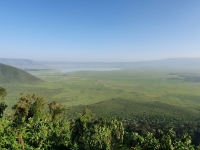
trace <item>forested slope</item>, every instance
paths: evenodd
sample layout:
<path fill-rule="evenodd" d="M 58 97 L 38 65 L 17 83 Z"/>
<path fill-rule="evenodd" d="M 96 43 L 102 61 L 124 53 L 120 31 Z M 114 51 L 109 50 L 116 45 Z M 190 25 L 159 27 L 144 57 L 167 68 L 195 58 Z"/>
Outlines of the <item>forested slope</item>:
<path fill-rule="evenodd" d="M 96 115 L 96 117 L 112 117 L 114 116 L 121 120 L 121 119 L 126 118 L 138 119 L 145 118 L 155 118 L 155 117 L 159 118 L 168 119 L 166 118 L 181 120 L 195 120 L 200 117 L 195 113 L 189 110 L 180 107 L 167 104 L 157 101 L 147 102 L 141 101 L 137 101 L 120 98 L 117 98 L 113 99 L 97 103 L 89 105 L 80 105 L 68 108 L 70 109 L 69 115 L 73 118 L 73 115 L 77 114 L 81 111 L 82 111 L 86 108 L 87 108 L 93 111 Z"/>

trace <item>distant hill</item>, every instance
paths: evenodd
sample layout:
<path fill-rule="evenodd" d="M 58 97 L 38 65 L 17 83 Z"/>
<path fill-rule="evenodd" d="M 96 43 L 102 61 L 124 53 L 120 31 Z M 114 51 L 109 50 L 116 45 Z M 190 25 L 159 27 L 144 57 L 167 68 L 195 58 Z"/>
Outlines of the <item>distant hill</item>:
<path fill-rule="evenodd" d="M 156 66 L 171 67 L 177 67 L 175 66 L 184 67 L 195 67 L 200 66 L 200 58 L 198 57 L 194 58 L 170 58 L 158 60 L 145 61 L 137 62 L 133 62 L 132 65 L 137 66 Z"/>
<path fill-rule="evenodd" d="M 0 83 L 23 83 L 27 84 L 38 83 L 44 82 L 44 81 L 24 71 L 14 67 L 6 65 L 0 63 Z"/>
<path fill-rule="evenodd" d="M 54 69 L 73 68 L 117 68 L 136 67 L 159 67 L 164 68 L 162 67 L 175 68 L 179 67 L 183 68 L 192 67 L 192 68 L 196 67 L 200 67 L 200 57 L 195 57 L 197 58 L 172 58 L 156 60 L 145 61 L 131 62 L 68 62 L 67 60 L 65 61 L 35 61 L 27 59 L 20 59 L 4 58 L 0 58 L 0 63 L 1 63 L 19 68 L 24 70 L 31 69 Z"/>
<path fill-rule="evenodd" d="M 99 67 L 103 68 L 105 67 L 109 68 L 109 67 L 113 68 L 114 67 L 118 68 L 129 67 L 199 67 L 200 65 L 200 58 L 196 57 L 198 58 L 172 58 L 156 60 L 145 61 L 131 62 L 76 62 L 58 61 L 53 62 L 49 61 L 44 61 L 39 63 L 46 65 L 44 66 L 46 66 L 54 68 L 92 68 Z"/>
<path fill-rule="evenodd" d="M 16 67 L 22 69 L 26 69 L 37 68 L 37 69 L 41 68 L 45 68 L 45 65 L 42 64 L 38 62 L 32 60 L 26 59 L 22 59 L 6 58 L 0 58 L 0 63 Z"/>

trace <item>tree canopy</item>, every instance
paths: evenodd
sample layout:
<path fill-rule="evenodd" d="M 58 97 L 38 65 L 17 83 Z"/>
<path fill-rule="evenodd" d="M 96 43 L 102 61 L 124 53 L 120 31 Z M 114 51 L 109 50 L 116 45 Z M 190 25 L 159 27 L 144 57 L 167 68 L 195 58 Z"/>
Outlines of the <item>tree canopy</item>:
<path fill-rule="evenodd" d="M 29 94 L 27 95 L 21 95 L 18 102 L 13 107 L 13 118 L 0 118 L 0 149 L 26 149 L 30 150 L 39 149 L 55 149 L 90 150 L 116 150 L 114 149 L 128 150 L 132 149 L 137 150 L 189 150 L 200 149 L 199 145 L 193 145 L 191 137 L 186 133 L 178 136 L 176 132 L 172 128 L 165 131 L 159 129 L 153 132 L 146 131 L 142 133 L 136 132 L 127 128 L 129 126 L 120 121 L 115 118 L 94 118 L 94 114 L 87 108 L 72 121 L 68 121 L 65 117 L 66 108 L 61 104 L 55 101 L 51 102 L 47 102 L 44 98 L 36 96 L 35 94 Z M 140 126 L 135 121 L 133 127 Z M 148 123 L 143 122 L 144 126 L 148 128 Z M 49 111 L 45 111 L 46 105 Z M 3 93 L 5 94 L 5 89 Z"/>

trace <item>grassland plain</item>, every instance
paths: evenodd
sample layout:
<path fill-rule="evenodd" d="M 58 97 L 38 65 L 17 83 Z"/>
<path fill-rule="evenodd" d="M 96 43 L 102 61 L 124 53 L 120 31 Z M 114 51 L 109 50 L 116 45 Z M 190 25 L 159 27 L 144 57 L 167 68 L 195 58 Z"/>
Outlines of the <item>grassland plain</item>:
<path fill-rule="evenodd" d="M 168 69 L 137 68 L 132 69 L 126 69 L 114 71 L 87 71 L 69 72 L 65 73 L 53 70 L 29 70 L 29 74 L 30 73 L 36 76 L 45 81 L 45 83 L 33 84 L 1 83 L 2 87 L 6 88 L 8 94 L 5 100 L 6 100 L 10 108 L 20 96 L 20 93 L 28 94 L 30 93 L 34 93 L 41 97 L 45 97 L 49 101 L 55 100 L 64 104 L 69 107 L 80 105 L 88 105 L 97 103 L 102 101 L 115 100 L 113 99 L 130 100 L 136 102 L 158 102 L 171 105 L 180 107 L 192 112 L 196 113 L 200 113 L 200 90 L 199 71 L 195 69 Z"/>

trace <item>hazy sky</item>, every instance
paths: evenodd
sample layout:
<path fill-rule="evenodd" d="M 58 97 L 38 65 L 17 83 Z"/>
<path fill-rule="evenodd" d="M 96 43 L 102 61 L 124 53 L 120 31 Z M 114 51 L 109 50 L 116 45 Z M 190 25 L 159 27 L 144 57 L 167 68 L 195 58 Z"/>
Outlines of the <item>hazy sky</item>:
<path fill-rule="evenodd" d="M 34 60 L 73 61 L 132 61 L 156 59 L 175 57 L 200 57 L 200 0 L 0 0 L 0 58 L 25 58 Z"/>

